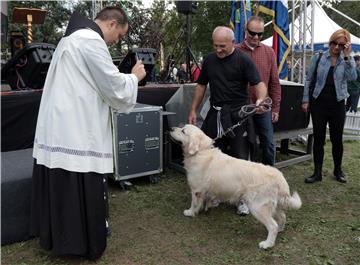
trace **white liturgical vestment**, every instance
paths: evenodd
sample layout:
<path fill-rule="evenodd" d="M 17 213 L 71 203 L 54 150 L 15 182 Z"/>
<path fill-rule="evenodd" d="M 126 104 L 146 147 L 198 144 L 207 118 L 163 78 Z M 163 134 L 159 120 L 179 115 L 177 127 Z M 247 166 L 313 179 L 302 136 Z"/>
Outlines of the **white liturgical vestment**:
<path fill-rule="evenodd" d="M 113 62 L 105 42 L 98 33 L 90 29 L 81 29 L 66 37 L 62 38 L 55 51 L 47 74 L 39 111 L 34 143 L 33 156 L 38 163 L 52 169 L 59 168 L 75 172 L 113 173 L 113 160 L 111 121 L 111 114 L 110 107 L 128 113 L 134 107 L 137 98 L 138 80 L 134 74 L 121 74 Z"/>

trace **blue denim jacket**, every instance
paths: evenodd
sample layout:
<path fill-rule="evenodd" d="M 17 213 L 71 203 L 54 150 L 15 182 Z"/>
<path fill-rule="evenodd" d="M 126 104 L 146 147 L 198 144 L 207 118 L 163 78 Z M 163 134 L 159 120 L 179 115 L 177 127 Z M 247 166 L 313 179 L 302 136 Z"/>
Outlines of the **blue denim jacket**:
<path fill-rule="evenodd" d="M 353 56 L 348 58 L 350 59 L 346 62 L 343 57 L 339 56 L 336 63 L 334 70 L 334 80 L 336 93 L 337 97 L 337 102 L 347 98 L 349 95 L 347 89 L 347 81 L 351 81 L 357 79 L 356 66 Z M 313 94 L 313 98 L 317 98 L 320 94 L 325 85 L 327 77 L 328 72 L 331 66 L 331 56 L 328 50 L 323 53 L 323 54 L 319 62 L 317 73 L 317 78 L 316 83 Z M 302 102 L 304 103 L 309 102 L 309 87 L 315 68 L 316 62 L 318 58 L 319 54 L 315 54 L 312 58 L 310 64 L 307 74 L 304 89 L 303 98 Z"/>

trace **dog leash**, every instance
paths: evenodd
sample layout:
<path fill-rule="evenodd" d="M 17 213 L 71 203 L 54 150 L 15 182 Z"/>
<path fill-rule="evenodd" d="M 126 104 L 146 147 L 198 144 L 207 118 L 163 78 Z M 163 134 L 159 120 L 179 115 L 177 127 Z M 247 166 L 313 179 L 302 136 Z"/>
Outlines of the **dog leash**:
<path fill-rule="evenodd" d="M 271 97 L 266 97 L 264 100 L 257 105 L 255 104 L 250 104 L 242 106 L 239 112 L 238 111 L 238 115 L 241 120 L 237 123 L 227 129 L 219 136 L 213 139 L 215 141 L 221 138 L 230 132 L 234 134 L 233 131 L 235 128 L 240 126 L 248 119 L 255 114 L 258 109 L 262 108 L 265 111 L 263 112 L 267 112 L 271 111 L 272 101 Z"/>

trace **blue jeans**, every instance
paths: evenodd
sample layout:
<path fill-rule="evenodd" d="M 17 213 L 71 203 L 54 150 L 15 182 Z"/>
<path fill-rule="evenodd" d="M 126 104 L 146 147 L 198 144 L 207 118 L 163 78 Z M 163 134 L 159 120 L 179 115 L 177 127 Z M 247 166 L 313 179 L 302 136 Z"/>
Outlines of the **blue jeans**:
<path fill-rule="evenodd" d="M 272 113 L 270 112 L 266 112 L 262 114 L 257 114 L 253 116 L 256 134 L 259 136 L 260 144 L 260 146 L 262 150 L 262 163 L 266 165 L 270 165 L 273 166 L 275 162 L 275 151 L 274 136 L 272 120 Z"/>

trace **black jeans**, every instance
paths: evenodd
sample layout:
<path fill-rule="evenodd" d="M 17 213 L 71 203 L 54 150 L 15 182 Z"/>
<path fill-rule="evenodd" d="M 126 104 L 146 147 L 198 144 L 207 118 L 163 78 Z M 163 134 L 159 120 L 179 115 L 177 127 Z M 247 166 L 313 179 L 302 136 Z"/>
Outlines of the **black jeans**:
<path fill-rule="evenodd" d="M 327 123 L 329 126 L 330 140 L 332 144 L 332 153 L 334 165 L 334 170 L 341 170 L 341 166 L 343 153 L 343 143 L 342 138 L 345 119 L 345 101 L 343 100 L 339 102 L 335 101 L 331 101 L 325 100 L 317 99 L 313 101 L 311 108 L 311 114 L 313 126 L 314 140 L 313 149 L 314 161 L 315 165 L 323 163 L 324 153 L 324 148 L 326 136 L 326 129 Z"/>
<path fill-rule="evenodd" d="M 221 138 L 216 140 L 215 145 L 217 147 L 223 152 L 233 157 L 242 159 L 247 160 L 251 159 L 252 161 L 255 153 L 255 131 L 252 118 L 251 116 L 249 119 L 244 122 L 241 126 L 237 127 L 233 130 L 234 134 L 232 137 L 226 135 Z M 214 139 L 217 135 L 217 111 L 211 108 L 208 113 L 201 128 L 210 138 Z M 233 123 L 236 124 L 239 120 L 239 118 L 231 118 Z"/>

